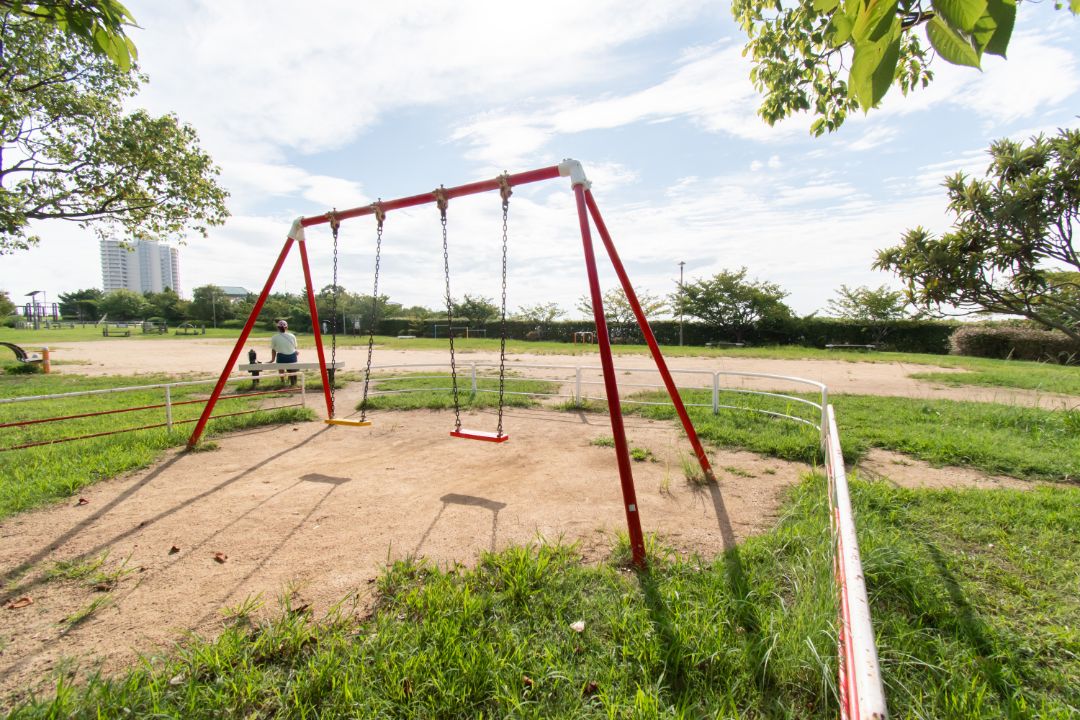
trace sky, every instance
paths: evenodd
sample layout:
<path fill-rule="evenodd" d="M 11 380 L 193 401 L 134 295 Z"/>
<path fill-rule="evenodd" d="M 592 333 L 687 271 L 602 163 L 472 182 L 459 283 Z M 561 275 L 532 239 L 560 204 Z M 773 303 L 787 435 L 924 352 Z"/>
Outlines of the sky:
<path fill-rule="evenodd" d="M 741 56 L 745 40 L 724 2 L 608 0 L 520 3 L 462 0 L 453 3 L 250 0 L 129 0 L 141 68 L 151 79 L 130 106 L 175 114 L 195 127 L 230 193 L 228 222 L 179 246 L 182 293 L 207 283 L 261 289 L 295 217 L 352 207 L 555 164 L 564 158 L 579 159 L 636 290 L 663 298 L 676 290 L 682 261 L 687 282 L 745 266 L 750 277 L 779 284 L 798 314 L 822 311 L 841 285 L 900 286 L 892 275 L 870 269 L 877 250 L 897 243 L 905 230 L 920 225 L 940 233 L 950 226 L 941 180 L 954 171 L 982 174 L 990 142 L 1001 137 L 1025 138 L 1080 124 L 1080 20 L 1045 3 L 1023 3 L 1006 60 L 987 56 L 982 72 L 935 62 L 936 81 L 906 97 L 892 89 L 879 110 L 851 116 L 838 132 L 816 139 L 809 134 L 810 116 L 794 117 L 771 128 L 755 115 L 760 99 L 749 80 L 750 62 Z M 567 177 L 516 188 L 509 209 L 508 308 L 555 301 L 572 317 L 588 285 L 573 196 Z M 397 302 L 439 308 L 444 289 L 439 211 L 429 205 L 387 215 L 379 289 Z M 17 302 L 31 289 L 57 293 L 102 285 L 98 244 L 92 232 L 65 222 L 34 225 L 43 240 L 37 249 L 0 257 L 0 284 Z M 452 294 L 495 297 L 500 293 L 500 197 L 492 193 L 453 200 L 447 213 Z M 340 283 L 352 291 L 371 293 L 376 229 L 369 216 L 343 223 L 340 238 Z M 323 226 L 307 231 L 315 287 L 332 282 L 330 233 Z M 298 292 L 303 285 L 299 256 L 292 253 L 274 289 Z M 609 265 L 599 263 L 605 289 L 617 283 Z"/>

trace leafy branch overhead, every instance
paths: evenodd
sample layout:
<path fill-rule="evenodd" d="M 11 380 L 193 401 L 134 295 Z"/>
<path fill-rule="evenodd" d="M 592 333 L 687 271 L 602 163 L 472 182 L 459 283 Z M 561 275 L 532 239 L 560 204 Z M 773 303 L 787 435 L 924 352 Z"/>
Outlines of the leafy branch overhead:
<path fill-rule="evenodd" d="M 107 58 L 124 72 L 130 71 L 137 57 L 137 50 L 133 42 L 126 34 L 126 27 L 136 27 L 135 20 L 125 6 L 116 0 L 0 0 L 0 12 L 54 26 L 71 36 L 80 40 L 98 54 Z"/>
<path fill-rule="evenodd" d="M 200 146 L 196 131 L 173 115 L 155 117 L 144 111 L 125 112 L 124 105 L 145 80 L 130 63 L 116 62 L 79 33 L 64 32 L 63 23 L 45 22 L 32 12 L 47 6 L 59 12 L 60 3 L 16 4 L 17 10 L 0 0 L 0 254 L 26 248 L 37 242 L 30 223 L 45 220 L 67 220 L 95 230 L 99 237 L 119 236 L 125 239 L 183 240 L 192 233 L 206 234 L 208 226 L 224 222 L 226 191 L 217 184 L 218 168 Z"/>
<path fill-rule="evenodd" d="M 849 111 L 860 107 L 865 113 L 876 106 L 895 84 L 905 95 L 914 88 L 927 86 L 934 77 L 930 69 L 931 49 L 946 62 L 978 68 L 985 53 L 1005 57 L 1015 21 L 1017 0 L 868 0 L 799 0 L 792 5 L 773 0 L 733 0 L 732 13 L 749 38 L 743 53 L 752 57 L 751 81 L 765 96 L 758 112 L 770 125 L 799 111 L 810 111 L 816 118 L 810 130 L 816 135 L 839 128 Z M 1080 15 L 1080 0 L 1069 0 L 1072 13 Z"/>
<path fill-rule="evenodd" d="M 969 179 L 960 172 L 945 180 L 950 212 L 956 217 L 952 230 L 939 237 L 920 227 L 908 231 L 898 245 L 879 251 L 874 267 L 895 272 L 907 285 L 908 297 L 915 305 L 929 310 L 948 305 L 967 312 L 990 312 L 1024 316 L 1048 328 L 1055 328 L 1080 341 L 1080 259 L 1074 243 L 1074 234 L 1080 226 L 1080 130 L 1063 130 L 1051 138 L 1040 136 L 1026 144 L 1010 140 L 995 141 L 990 150 L 991 162 L 984 179 Z"/>

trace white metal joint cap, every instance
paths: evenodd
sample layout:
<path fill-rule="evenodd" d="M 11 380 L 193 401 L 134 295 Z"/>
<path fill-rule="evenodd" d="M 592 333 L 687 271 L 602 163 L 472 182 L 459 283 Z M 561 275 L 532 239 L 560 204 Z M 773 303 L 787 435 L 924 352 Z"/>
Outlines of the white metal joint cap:
<path fill-rule="evenodd" d="M 581 185 L 586 189 L 590 189 L 591 185 L 586 176 L 582 165 L 579 161 L 572 159 L 564 159 L 559 165 L 560 176 L 569 176 L 571 179 L 571 185 L 576 186 Z"/>
<path fill-rule="evenodd" d="M 301 242 L 305 242 L 305 231 L 302 223 L 303 217 L 299 217 L 294 220 L 289 233 L 288 237 L 296 241 Z"/>

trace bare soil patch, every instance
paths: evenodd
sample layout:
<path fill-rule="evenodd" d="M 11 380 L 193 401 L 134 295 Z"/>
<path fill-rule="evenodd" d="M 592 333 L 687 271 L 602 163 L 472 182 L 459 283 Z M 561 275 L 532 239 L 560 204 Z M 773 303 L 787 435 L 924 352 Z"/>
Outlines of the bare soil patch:
<path fill-rule="evenodd" d="M 1022 480 L 1005 476 L 988 475 L 976 469 L 951 466 L 933 466 L 926 462 L 900 453 L 873 447 L 857 465 L 858 474 L 864 478 L 885 480 L 901 487 L 914 488 L 945 489 L 961 488 L 966 489 L 1014 489 L 1027 490 L 1044 483 Z"/>

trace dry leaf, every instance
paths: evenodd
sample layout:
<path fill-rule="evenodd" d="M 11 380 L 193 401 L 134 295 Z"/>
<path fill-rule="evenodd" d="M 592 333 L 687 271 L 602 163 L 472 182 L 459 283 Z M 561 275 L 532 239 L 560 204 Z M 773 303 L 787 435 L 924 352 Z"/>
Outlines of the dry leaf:
<path fill-rule="evenodd" d="M 171 555 L 175 554 L 180 552 L 180 547 L 176 546 L 177 545 L 172 545 L 169 550 L 168 554 Z"/>
<path fill-rule="evenodd" d="M 221 564 L 225 563 L 228 558 L 228 556 L 222 552 L 215 552 L 213 558 L 217 563 Z"/>
<path fill-rule="evenodd" d="M 24 608 L 32 604 L 33 600 L 29 597 L 23 597 L 10 601 L 5 608 L 11 610 Z"/>
<path fill-rule="evenodd" d="M 595 695 L 599 689 L 599 685 L 594 681 L 589 681 L 583 688 L 582 694 L 587 697 Z"/>
<path fill-rule="evenodd" d="M 176 686 L 182 684 L 184 681 L 184 677 L 182 673 L 174 676 L 168 681 L 171 686 Z"/>
<path fill-rule="evenodd" d="M 522 678 L 523 685 L 527 688 L 532 688 L 534 683 L 532 679 L 528 675 L 523 675 Z"/>
<path fill-rule="evenodd" d="M 89 500 L 88 499 L 84 497 L 80 497 L 76 505 L 81 506 L 89 504 Z"/>
<path fill-rule="evenodd" d="M 107 592 L 112 590 L 115 584 L 111 582 L 99 582 L 94 585 L 93 589 L 98 592 Z"/>
<path fill-rule="evenodd" d="M 571 624 L 570 628 L 576 632 L 581 633 L 585 629 L 585 623 L 582 619 Z"/>

